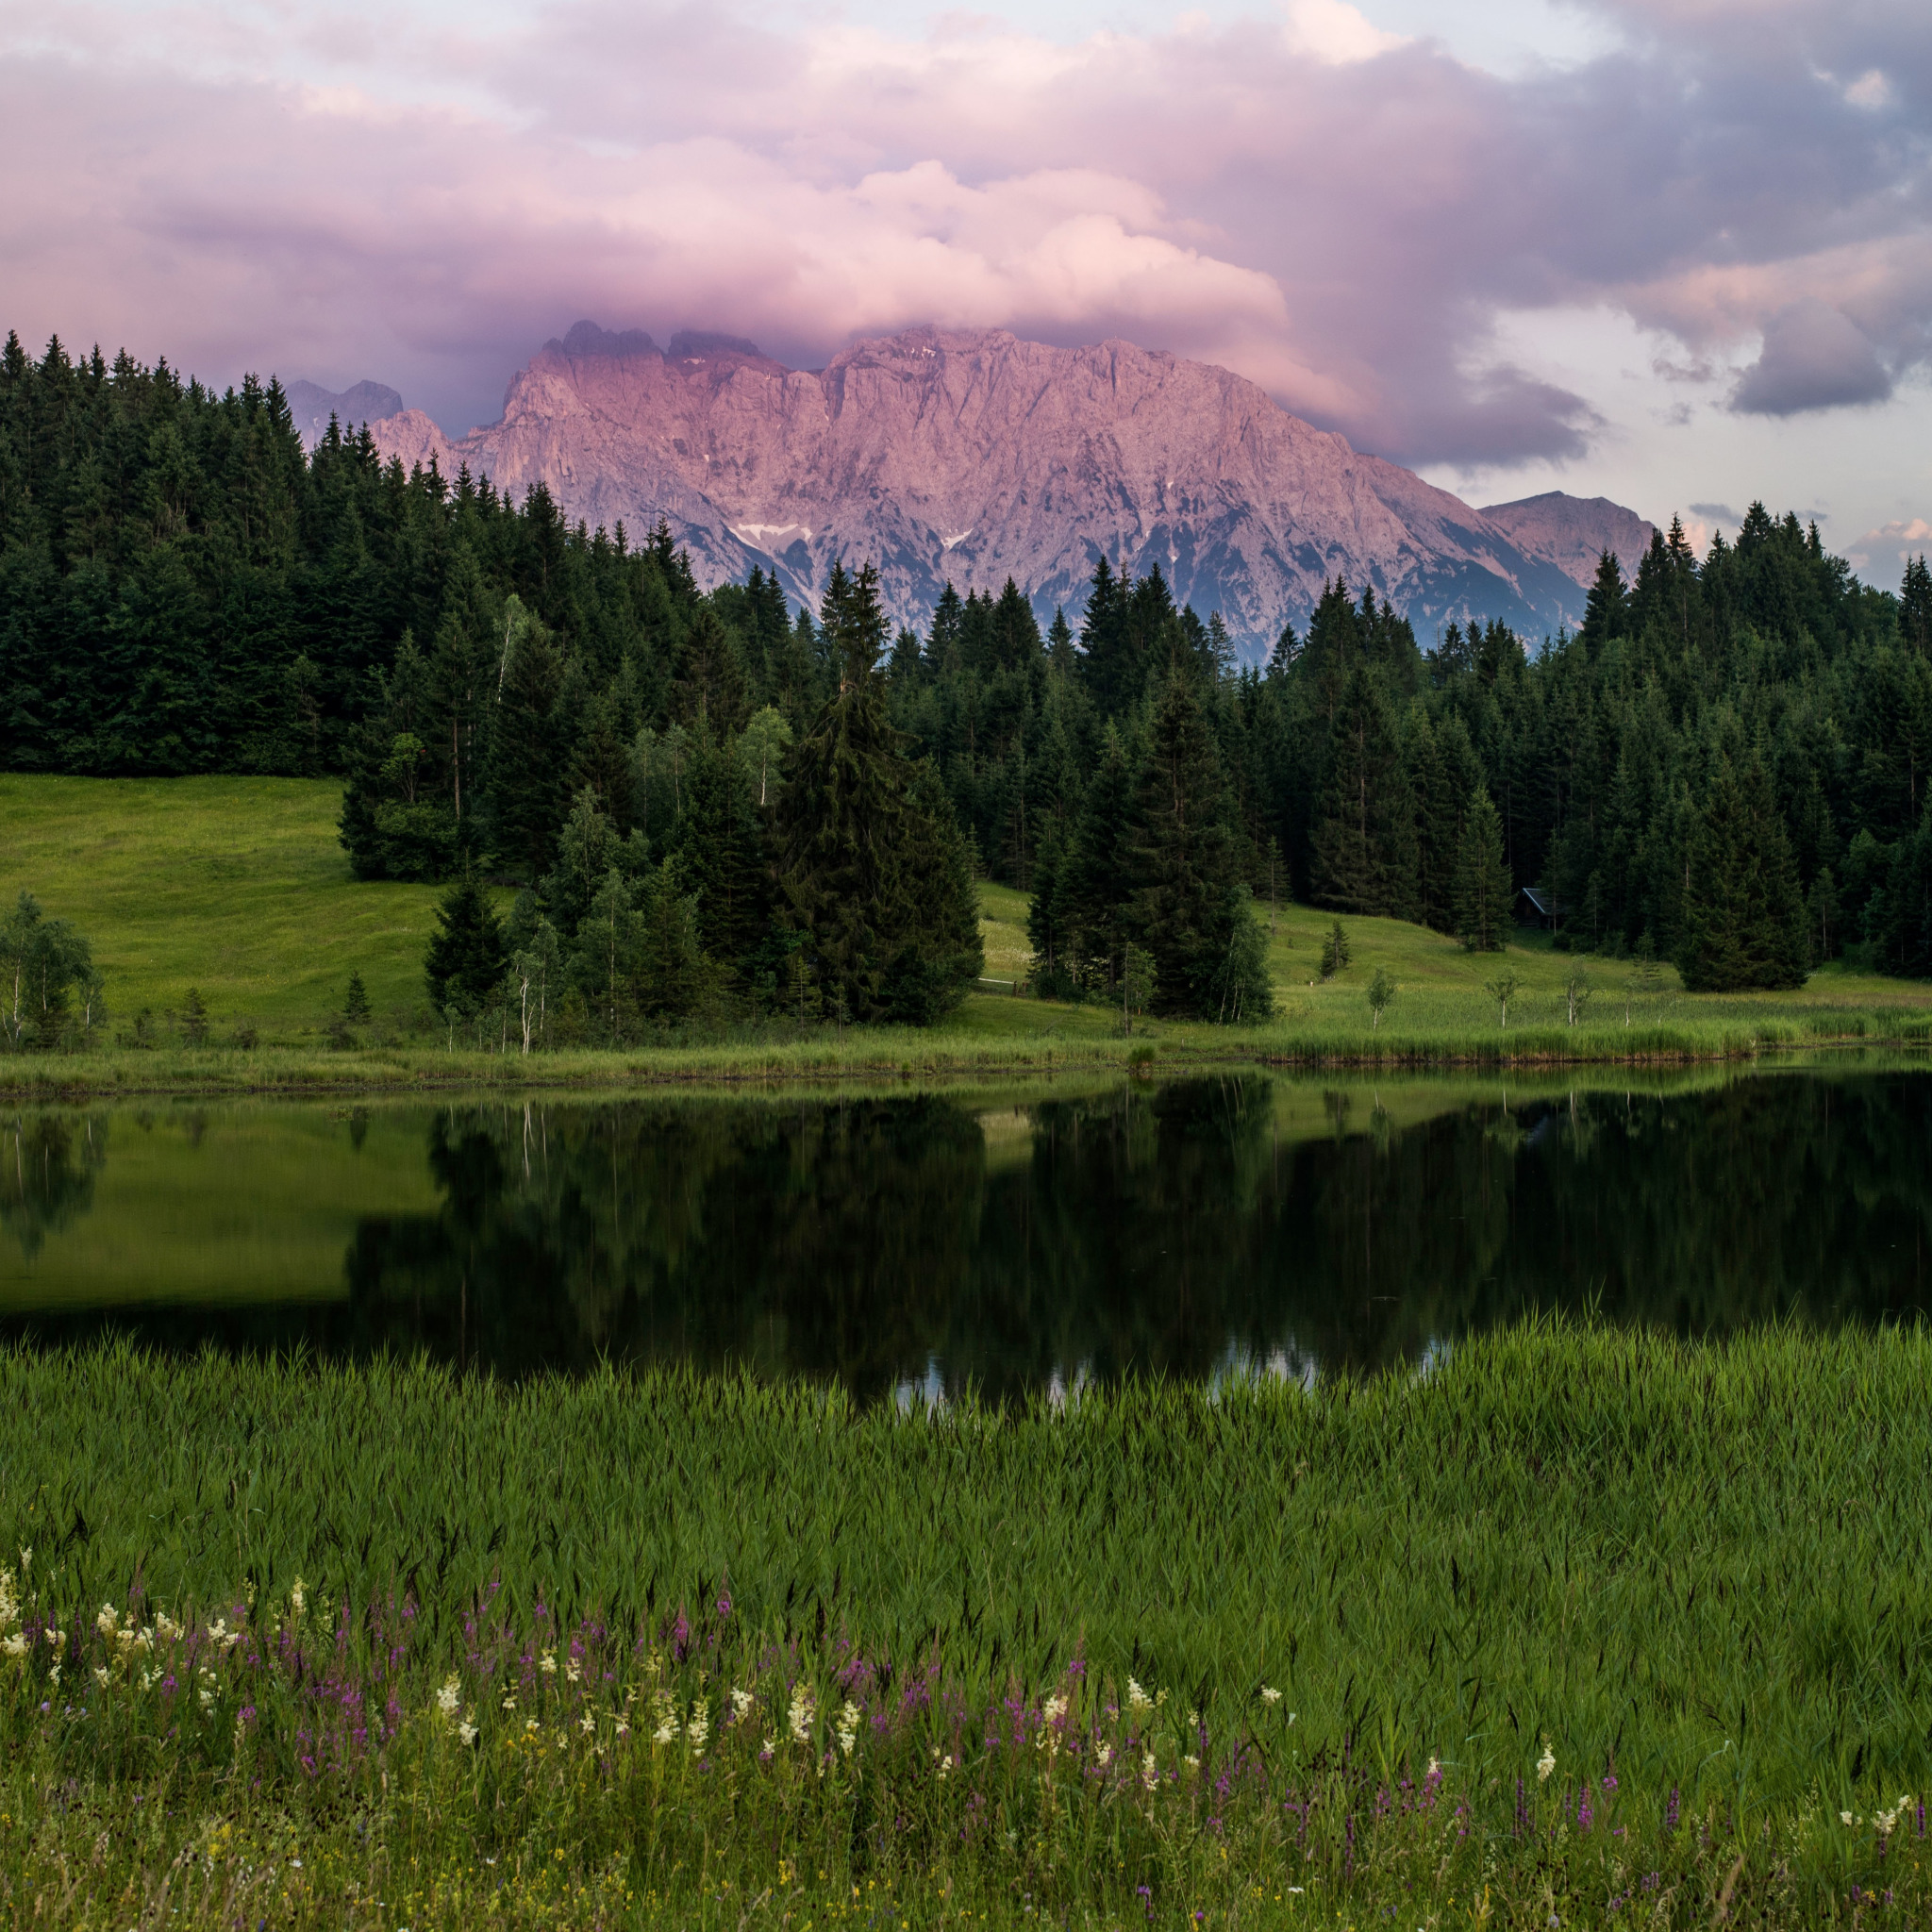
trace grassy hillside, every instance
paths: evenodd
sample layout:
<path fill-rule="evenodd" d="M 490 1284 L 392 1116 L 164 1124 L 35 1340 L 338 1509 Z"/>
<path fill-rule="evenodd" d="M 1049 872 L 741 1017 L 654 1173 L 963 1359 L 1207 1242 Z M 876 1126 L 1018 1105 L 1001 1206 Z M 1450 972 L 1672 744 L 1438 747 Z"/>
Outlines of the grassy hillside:
<path fill-rule="evenodd" d="M 1503 958 L 1467 955 L 1453 940 L 1398 921 L 1351 919 L 1352 964 L 1325 983 L 1317 970 L 1327 914 L 1288 906 L 1274 915 L 1270 957 L 1278 1010 L 1272 1024 L 1241 1030 L 1153 1022 L 1123 1042 L 1118 1014 L 1103 1005 L 1066 1007 L 1020 996 L 1030 958 L 1024 894 L 992 884 L 981 888 L 986 981 L 944 1027 L 926 1033 L 850 1031 L 843 1037 L 676 1048 L 679 1069 L 720 1075 L 1031 1064 L 1151 1045 L 1161 1058 L 1237 1054 L 1269 1058 L 1562 1058 L 1745 1052 L 1769 1041 L 1924 1038 L 1932 1022 L 1932 987 L 1824 968 L 1797 994 L 1686 996 L 1667 967 L 1654 991 L 1636 991 L 1634 967 L 1556 953 L 1546 936 L 1526 935 Z M 217 1041 L 252 1022 L 268 1046 L 312 1055 L 354 970 L 362 973 L 383 1034 L 427 1056 L 444 1043 L 425 1038 L 421 959 L 435 920 L 436 888 L 356 881 L 335 836 L 340 790 L 333 781 L 235 778 L 119 780 L 0 775 L 0 895 L 26 889 L 92 939 L 118 1030 L 148 1008 L 162 1024 L 193 985 L 210 1005 Z M 662 1055 L 571 1056 L 569 1077 L 607 1079 L 665 1069 Z M 331 1055 L 333 1079 L 396 1078 L 394 1050 L 381 1063 Z M 1505 1034 L 1484 986 L 1502 967 L 1521 979 Z M 1372 1029 L 1365 988 L 1381 966 L 1399 990 L 1379 1029 Z M 1580 968 L 1595 990 L 1580 1026 L 1569 1025 L 1564 981 Z M 445 1053 L 413 1067 L 418 1077 L 445 1077 L 457 1071 Z M 316 1072 L 294 1060 L 266 1070 L 306 1079 Z M 161 1055 L 143 1058 L 143 1074 L 159 1076 Z M 546 1077 L 566 1072 L 561 1055 L 545 1063 Z"/>

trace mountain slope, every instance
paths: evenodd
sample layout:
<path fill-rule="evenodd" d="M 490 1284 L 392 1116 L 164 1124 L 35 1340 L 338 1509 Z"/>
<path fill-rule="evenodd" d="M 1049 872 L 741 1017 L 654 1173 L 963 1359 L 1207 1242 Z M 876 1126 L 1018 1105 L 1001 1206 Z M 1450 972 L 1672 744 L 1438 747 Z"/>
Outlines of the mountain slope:
<path fill-rule="evenodd" d="M 1602 552 L 1607 549 L 1619 558 L 1626 579 L 1632 578 L 1656 529 L 1652 524 L 1607 498 L 1581 499 L 1556 491 L 1484 508 L 1481 514 L 1506 531 L 1527 553 L 1552 562 L 1586 590 L 1593 578 Z"/>
<path fill-rule="evenodd" d="M 893 615 L 921 623 L 945 583 L 995 591 L 1011 575 L 1045 615 L 1058 603 L 1076 611 L 1098 556 L 1140 575 L 1158 563 L 1179 599 L 1220 612 L 1250 652 L 1266 650 L 1286 620 L 1301 624 L 1333 575 L 1392 599 L 1424 633 L 1452 618 L 1499 616 L 1534 637 L 1575 620 L 1583 601 L 1575 579 L 1548 556 L 1461 500 L 1287 413 L 1256 385 L 1227 371 L 1116 341 L 1070 350 L 1024 341 L 1004 331 L 920 328 L 852 346 L 821 372 L 791 371 L 739 339 L 681 334 L 662 350 L 640 330 L 618 336 L 581 322 L 511 380 L 502 420 L 453 442 L 417 410 L 372 425 L 384 453 L 483 474 L 518 495 L 542 481 L 573 518 L 640 532 L 662 515 L 708 585 L 765 564 L 798 599 L 814 602 L 833 557 L 877 561 Z"/>

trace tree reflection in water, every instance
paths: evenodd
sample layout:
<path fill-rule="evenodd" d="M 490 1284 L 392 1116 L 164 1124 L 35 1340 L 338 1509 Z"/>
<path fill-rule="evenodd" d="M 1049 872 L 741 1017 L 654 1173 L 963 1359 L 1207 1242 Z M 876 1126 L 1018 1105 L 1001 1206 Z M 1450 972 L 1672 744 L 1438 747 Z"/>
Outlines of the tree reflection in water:
<path fill-rule="evenodd" d="M 1580 1094 L 1515 1110 L 1474 1100 L 1399 1128 L 1370 1094 L 1327 1094 L 1325 1136 L 1284 1136 L 1274 1081 L 1253 1074 L 1036 1102 L 1014 1131 L 990 1137 L 967 1108 L 942 1095 L 792 1102 L 665 1099 L 446 1108 L 430 1121 L 426 1154 L 442 1203 L 434 1214 L 364 1220 L 347 1255 L 347 1302 L 328 1307 L 133 1317 L 154 1339 L 259 1345 L 301 1340 L 329 1353 L 416 1350 L 505 1375 L 619 1358 L 839 1378 L 869 1397 L 912 1382 L 998 1396 L 1134 1372 L 1203 1378 L 1234 1364 L 1363 1368 L 1422 1358 L 1466 1333 L 1536 1310 L 1570 1309 L 1702 1335 L 1782 1317 L 1827 1324 L 1922 1309 L 1932 1179 L 1924 1161 L 1932 1079 L 1914 1075 L 1759 1077 L 1667 1097 Z"/>

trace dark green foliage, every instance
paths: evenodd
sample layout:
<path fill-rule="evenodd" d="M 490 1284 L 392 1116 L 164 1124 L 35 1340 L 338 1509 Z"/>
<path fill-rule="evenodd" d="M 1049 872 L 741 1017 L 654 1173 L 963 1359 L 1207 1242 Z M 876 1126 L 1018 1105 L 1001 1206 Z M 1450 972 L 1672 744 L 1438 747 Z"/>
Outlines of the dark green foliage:
<path fill-rule="evenodd" d="M 889 722 L 878 664 L 886 644 L 875 574 L 869 564 L 853 578 L 835 565 L 822 614 L 822 632 L 839 673 L 839 691 L 787 757 L 775 828 L 782 922 L 803 939 L 803 961 L 826 1012 L 844 1019 L 930 1018 L 961 994 L 984 964 L 964 853 L 950 816 L 938 817 L 939 793 L 918 780 L 900 734 Z"/>
<path fill-rule="evenodd" d="M 497 991 L 507 961 L 504 932 L 475 873 L 467 870 L 449 889 L 438 908 L 439 929 L 430 941 L 425 961 L 425 979 L 432 1006 L 438 1012 L 474 1013 L 482 1009 Z"/>
<path fill-rule="evenodd" d="M 1254 915 L 1241 866 L 1228 791 L 1215 741 L 1194 689 L 1193 673 L 1177 667 L 1168 675 L 1152 722 L 1139 785 L 1135 854 L 1137 938 L 1152 957 L 1157 983 L 1156 1012 L 1207 1018 L 1225 1017 L 1233 1010 L 1257 1019 L 1271 1010 L 1266 973 L 1257 954 Z"/>
<path fill-rule="evenodd" d="M 1324 939 L 1320 958 L 1320 974 L 1324 980 L 1332 977 L 1350 963 L 1352 953 L 1349 938 L 1343 924 L 1339 919 L 1333 922 L 1330 929 Z"/>
<path fill-rule="evenodd" d="M 1455 902 L 1457 933 L 1469 951 L 1500 951 L 1505 946 L 1513 913 L 1514 891 L 1504 857 L 1500 819 L 1486 789 L 1479 787 L 1464 821 L 1457 852 Z"/>
<path fill-rule="evenodd" d="M 1710 991 L 1794 988 L 1804 983 L 1809 956 L 1805 910 L 1785 829 L 1776 811 L 1769 774 L 1761 758 L 1752 754 L 1739 770 L 1728 756 L 1719 754 L 1691 854 L 1685 938 L 1676 960 L 1687 991 Z"/>
<path fill-rule="evenodd" d="M 180 1024 L 183 1042 L 192 1047 L 201 1047 L 208 1042 L 209 1028 L 209 1016 L 207 1003 L 197 988 L 191 987 L 184 997 Z"/>
<path fill-rule="evenodd" d="M 342 1018 L 351 1025 L 367 1024 L 372 1017 L 372 1010 L 366 989 L 359 971 L 352 971 L 347 986 L 342 1009 Z"/>

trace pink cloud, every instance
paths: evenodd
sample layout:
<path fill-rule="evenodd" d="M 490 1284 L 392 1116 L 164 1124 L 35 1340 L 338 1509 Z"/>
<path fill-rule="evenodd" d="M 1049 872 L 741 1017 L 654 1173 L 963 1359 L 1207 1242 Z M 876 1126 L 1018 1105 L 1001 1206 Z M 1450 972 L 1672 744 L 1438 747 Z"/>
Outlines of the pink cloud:
<path fill-rule="evenodd" d="M 1932 270 L 1924 150 L 1908 136 L 1932 96 L 1932 28 L 1900 0 L 1839 12 L 1734 0 L 1617 5 L 1629 45 L 1583 68 L 1503 81 L 1374 30 L 1341 0 L 1306 0 L 1272 18 L 1056 44 L 996 23 L 954 20 L 917 37 L 830 25 L 786 28 L 708 8 L 566 0 L 530 21 L 460 32 L 335 11 L 192 8 L 154 14 L 0 11 L 0 245 L 9 324 L 170 358 L 220 378 L 250 366 L 330 379 L 383 378 L 458 429 L 490 413 L 503 379 L 540 341 L 581 314 L 616 325 L 724 327 L 793 361 L 816 362 L 856 335 L 923 322 L 1001 325 L 1060 341 L 1115 334 L 1241 368 L 1302 413 L 1398 458 L 1492 462 L 1580 452 L 1596 425 L 1579 399 L 1499 359 L 1491 325 L 1507 310 L 1602 302 L 1678 338 L 1695 360 L 1765 348 L 1736 401 L 1785 412 L 1878 397 L 1927 354 Z"/>

